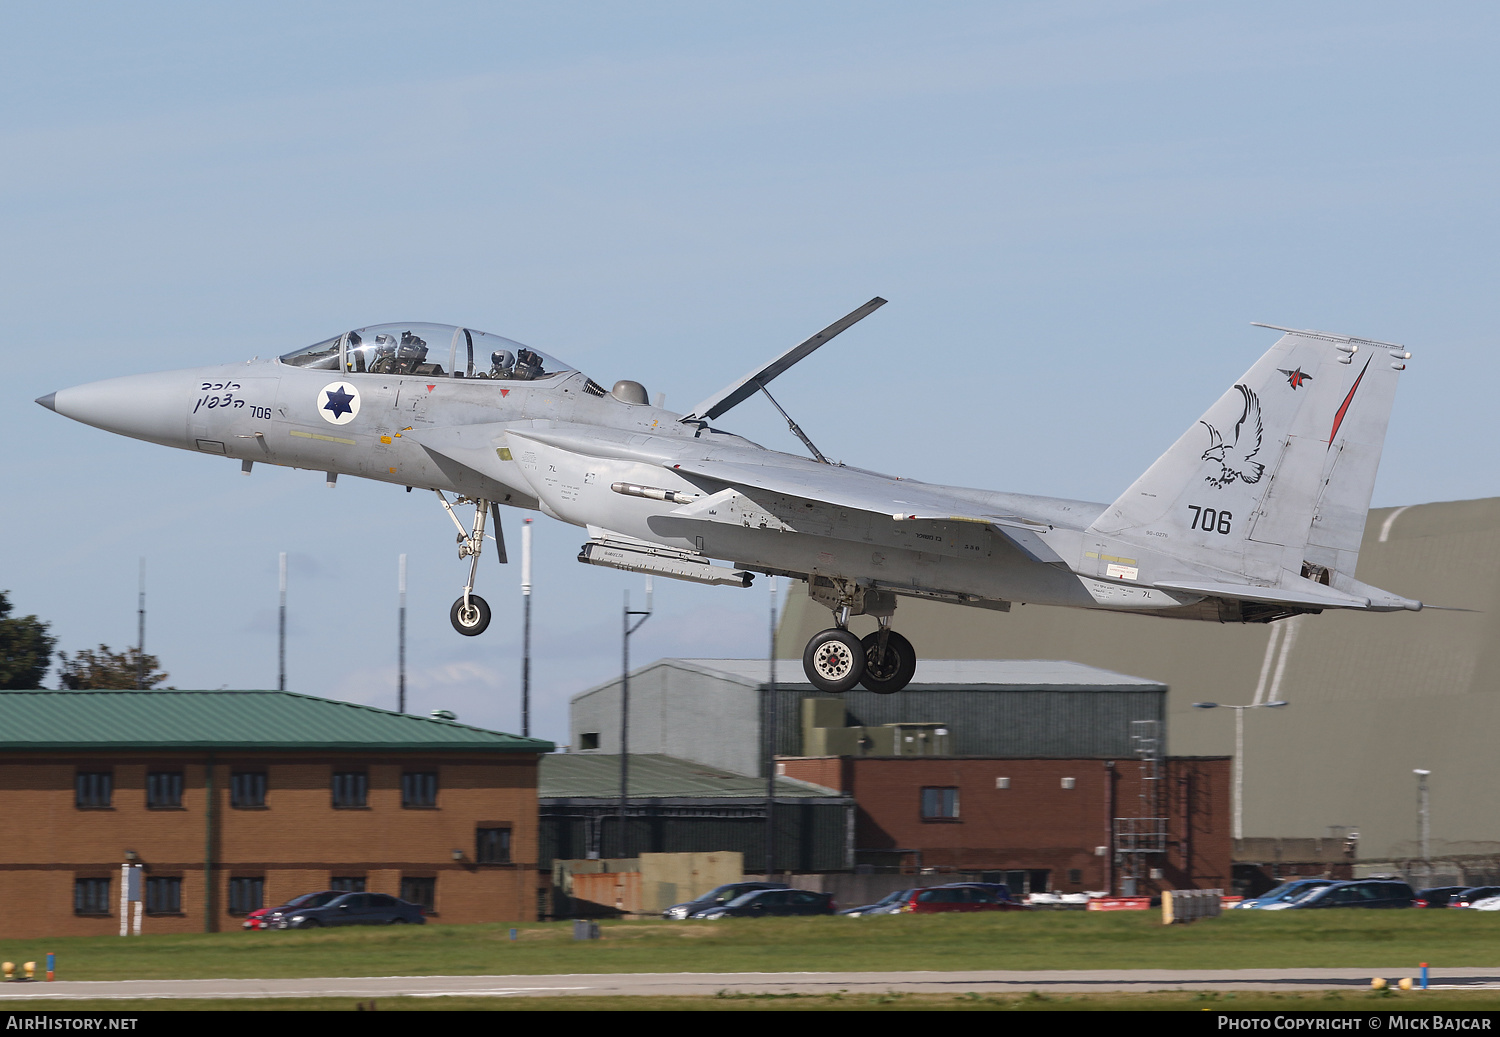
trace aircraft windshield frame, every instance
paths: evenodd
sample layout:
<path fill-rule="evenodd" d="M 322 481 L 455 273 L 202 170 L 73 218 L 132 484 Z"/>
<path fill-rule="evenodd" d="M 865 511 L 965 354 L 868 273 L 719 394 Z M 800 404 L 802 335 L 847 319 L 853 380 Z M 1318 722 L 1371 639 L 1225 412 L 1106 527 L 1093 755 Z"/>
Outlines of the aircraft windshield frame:
<path fill-rule="evenodd" d="M 278 357 L 282 364 L 311 369 L 341 371 L 347 374 L 389 374 L 460 379 L 543 382 L 577 370 L 550 355 L 506 337 L 459 326 L 419 322 L 381 324 L 363 327 Z"/>

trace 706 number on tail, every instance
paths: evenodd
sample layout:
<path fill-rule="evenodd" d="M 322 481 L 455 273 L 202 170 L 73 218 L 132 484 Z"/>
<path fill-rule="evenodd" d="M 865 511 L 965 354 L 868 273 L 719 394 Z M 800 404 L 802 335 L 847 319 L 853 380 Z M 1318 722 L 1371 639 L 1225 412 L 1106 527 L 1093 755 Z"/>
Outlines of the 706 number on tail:
<path fill-rule="evenodd" d="M 1216 509 L 1189 505 L 1189 510 L 1195 513 L 1190 528 L 1227 535 L 1231 532 L 1232 513 L 1225 511 L 1216 511 Z"/>

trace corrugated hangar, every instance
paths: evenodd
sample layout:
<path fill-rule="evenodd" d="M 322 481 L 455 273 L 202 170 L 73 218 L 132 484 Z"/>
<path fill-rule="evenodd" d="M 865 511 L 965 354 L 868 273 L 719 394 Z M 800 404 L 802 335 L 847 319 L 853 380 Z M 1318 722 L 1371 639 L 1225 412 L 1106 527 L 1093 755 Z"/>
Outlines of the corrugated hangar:
<path fill-rule="evenodd" d="M 832 697 L 814 689 L 797 666 L 779 667 L 773 683 L 768 661 L 664 658 L 630 674 L 630 743 L 632 766 L 666 760 L 724 781 L 735 772 L 764 803 L 766 762 L 774 756 L 779 777 L 801 779 L 801 792 L 778 810 L 778 865 L 800 870 L 955 874 L 1009 884 L 1015 892 L 1230 887 L 1229 760 L 1169 758 L 1164 739 L 1166 686 L 1069 661 L 923 661 L 906 691 L 890 696 L 859 690 Z M 556 853 L 601 852 L 625 855 L 670 844 L 682 850 L 743 849 L 747 868 L 758 871 L 765 854 L 751 827 L 722 832 L 717 816 L 650 817 L 649 780 L 630 785 L 628 845 L 589 835 L 587 817 L 561 824 L 564 812 L 581 813 L 555 793 L 551 775 L 574 769 L 589 780 L 594 825 L 618 831 L 619 767 L 621 683 L 617 678 L 572 699 L 570 753 L 543 763 L 543 829 L 559 833 Z M 790 843 L 819 847 L 826 841 L 812 790 L 820 790 L 828 805 L 852 803 L 845 861 L 811 868 L 789 860 Z M 679 774 L 673 806 L 708 805 L 713 789 L 693 790 Z M 740 841 L 712 845 L 711 835 Z"/>
<path fill-rule="evenodd" d="M 629 858 L 644 853 L 739 852 L 752 868 L 764 866 L 766 830 L 766 781 L 693 762 L 656 754 L 630 754 L 624 830 L 620 824 L 620 757 L 589 753 L 544 755 L 539 769 L 540 869 L 550 870 L 555 860 Z M 785 776 L 776 780 L 776 869 L 788 872 L 842 871 L 853 867 L 853 799 L 834 790 Z"/>
<path fill-rule="evenodd" d="M 1174 753 L 1219 756 L 1233 752 L 1235 719 L 1229 709 L 1194 709 L 1194 702 L 1238 704 L 1284 700 L 1287 708 L 1246 711 L 1244 834 L 1266 840 L 1323 838 L 1337 845 L 1357 831 L 1360 860 L 1399 862 L 1419 855 L 1416 769 L 1430 770 L 1431 854 L 1458 862 L 1500 854 L 1500 819 L 1493 738 L 1500 722 L 1500 498 L 1372 510 L 1359 556 L 1358 578 L 1432 605 L 1475 610 L 1387 614 L 1328 612 L 1262 625 L 1220 625 L 1018 604 L 1006 614 L 902 598 L 894 623 L 924 657 L 983 659 L 1041 655 L 1136 674 L 1170 687 L 1165 709 Z M 830 622 L 828 610 L 795 593 L 786 607 L 779 643 L 789 655 Z M 861 635 L 874 628 L 874 621 L 856 617 L 850 628 Z M 784 664 L 796 675 L 800 660 Z"/>
<path fill-rule="evenodd" d="M 899 695 L 879 695 L 858 688 L 838 698 L 822 695 L 807 682 L 799 663 L 778 666 L 776 677 L 776 756 L 842 755 L 819 731 L 864 728 L 847 747 L 852 755 L 901 755 L 895 744 L 856 746 L 858 738 L 895 737 L 875 730 L 892 724 L 915 725 L 901 746 L 915 752 L 918 735 L 943 738 L 925 749 L 927 755 L 1129 758 L 1135 752 L 1133 722 L 1165 720 L 1166 685 L 1070 662 L 1026 660 L 950 661 L 936 659 L 920 661 L 913 683 Z M 768 749 L 764 693 L 770 679 L 768 661 L 735 659 L 662 659 L 631 674 L 630 752 L 663 754 L 747 775 L 763 774 Z M 571 750 L 619 753 L 621 681 L 616 679 L 579 693 L 570 700 Z M 847 714 L 804 727 L 805 700 L 842 704 Z"/>

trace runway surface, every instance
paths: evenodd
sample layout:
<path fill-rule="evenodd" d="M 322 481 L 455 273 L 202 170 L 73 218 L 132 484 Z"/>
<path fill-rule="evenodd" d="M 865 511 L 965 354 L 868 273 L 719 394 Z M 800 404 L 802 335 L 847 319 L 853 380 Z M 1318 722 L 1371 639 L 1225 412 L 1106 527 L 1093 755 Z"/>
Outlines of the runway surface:
<path fill-rule="evenodd" d="M 1393 980 L 1420 973 L 1411 965 L 1382 968 L 1295 969 L 900 972 L 588 974 L 558 975 L 359 977 L 338 978 L 73 981 L 10 983 L 0 989 L 0 1001 L 44 1002 L 84 999 L 349 997 L 354 998 L 475 996 L 494 997 L 654 995 L 779 994 L 883 993 L 887 992 L 979 994 L 1183 990 L 1283 991 L 1364 988 L 1375 975 Z M 1436 989 L 1500 989 L 1500 968 L 1433 969 L 1430 980 Z"/>

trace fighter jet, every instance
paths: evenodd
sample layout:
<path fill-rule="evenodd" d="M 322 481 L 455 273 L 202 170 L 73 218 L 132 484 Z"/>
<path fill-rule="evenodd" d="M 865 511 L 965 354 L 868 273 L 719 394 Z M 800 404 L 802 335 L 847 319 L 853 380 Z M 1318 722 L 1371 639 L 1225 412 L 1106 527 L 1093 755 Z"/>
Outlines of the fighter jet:
<path fill-rule="evenodd" d="M 580 562 L 719 586 L 747 587 L 756 573 L 797 579 L 834 619 L 805 646 L 807 679 L 824 692 L 898 692 L 913 678 L 915 649 L 892 625 L 899 598 L 920 598 L 1004 612 L 1020 602 L 1226 623 L 1264 623 L 1327 609 L 1379 612 L 1422 609 L 1422 604 L 1356 580 L 1359 547 L 1399 374 L 1411 355 L 1400 345 L 1350 336 L 1261 325 L 1284 334 L 1112 504 L 938 485 L 829 461 L 769 394 L 769 383 L 886 302 L 876 298 L 680 415 L 652 404 L 640 383 L 620 380 L 610 390 L 542 351 L 475 329 L 419 322 L 361 327 L 272 359 L 110 379 L 61 390 L 36 401 L 61 415 L 122 435 L 240 462 L 247 475 L 256 462 L 351 476 L 434 492 L 458 528 L 458 556 L 469 561 L 468 578 L 449 615 L 459 634 L 478 635 L 489 625 L 490 608 L 474 589 L 486 538 L 506 561 L 500 506 L 539 512 L 588 530 Z M 712 424 L 756 394 L 770 399 L 808 450 L 807 458 L 768 449 Z M 857 614 L 875 617 L 879 628 L 861 640 L 847 626 Z M 474 508 L 466 525 L 453 505 Z"/>

